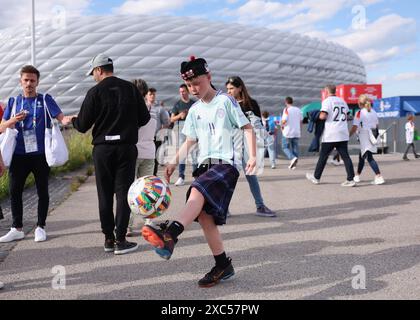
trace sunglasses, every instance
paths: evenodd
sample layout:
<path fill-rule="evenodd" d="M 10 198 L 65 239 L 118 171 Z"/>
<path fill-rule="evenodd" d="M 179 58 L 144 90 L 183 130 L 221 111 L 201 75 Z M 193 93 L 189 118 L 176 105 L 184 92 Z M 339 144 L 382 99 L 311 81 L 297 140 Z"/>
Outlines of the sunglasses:
<path fill-rule="evenodd" d="M 227 81 L 227 83 L 231 84 L 237 87 L 241 86 L 241 81 L 239 77 L 235 76 L 231 77 L 229 77 Z"/>

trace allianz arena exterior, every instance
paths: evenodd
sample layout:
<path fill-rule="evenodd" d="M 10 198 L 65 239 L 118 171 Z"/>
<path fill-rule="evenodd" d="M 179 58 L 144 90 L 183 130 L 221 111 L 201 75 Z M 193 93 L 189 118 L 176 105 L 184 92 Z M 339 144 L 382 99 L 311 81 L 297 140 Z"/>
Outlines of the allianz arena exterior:
<path fill-rule="evenodd" d="M 39 92 L 47 92 L 53 95 L 66 114 L 77 112 L 88 89 L 94 85 L 93 78 L 85 76 L 92 57 L 101 52 L 108 54 L 114 61 L 115 75 L 125 79 L 142 78 L 158 90 L 157 98 L 170 108 L 178 98 L 178 87 L 182 82 L 179 76 L 179 64 L 192 55 L 206 58 L 212 73 L 214 86 L 223 89 L 228 76 L 238 75 L 243 78 L 251 94 L 259 103 L 262 109 L 278 113 L 285 96 L 293 96 L 297 106 L 320 99 L 320 89 L 327 84 L 366 83 L 366 75 L 363 63 L 355 53 L 340 45 L 304 36 L 262 28 L 256 28 L 235 24 L 205 21 L 201 19 L 177 17 L 135 16 L 92 16 L 67 19 L 64 27 L 54 27 L 50 20 L 36 24 L 36 65 L 41 73 Z M 0 30 L 0 101 L 6 102 L 8 97 L 19 93 L 19 69 L 30 62 L 31 45 L 30 26 L 18 28 Z"/>

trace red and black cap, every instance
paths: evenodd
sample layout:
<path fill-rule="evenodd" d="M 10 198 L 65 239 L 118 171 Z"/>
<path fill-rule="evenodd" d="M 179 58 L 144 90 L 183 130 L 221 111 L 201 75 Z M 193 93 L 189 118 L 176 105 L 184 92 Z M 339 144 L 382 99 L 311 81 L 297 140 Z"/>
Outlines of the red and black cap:
<path fill-rule="evenodd" d="M 185 61 L 181 63 L 181 67 L 180 71 L 182 79 L 185 80 L 189 80 L 198 76 L 206 74 L 210 72 L 208 65 L 205 59 L 201 58 L 195 58 L 194 56 L 190 56 L 190 61 Z"/>

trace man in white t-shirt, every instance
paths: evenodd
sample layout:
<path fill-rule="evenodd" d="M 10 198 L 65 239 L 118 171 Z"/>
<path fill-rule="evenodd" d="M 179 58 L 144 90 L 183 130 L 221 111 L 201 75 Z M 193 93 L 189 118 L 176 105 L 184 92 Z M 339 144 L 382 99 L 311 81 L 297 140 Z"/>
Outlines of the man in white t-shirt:
<path fill-rule="evenodd" d="M 283 142 L 282 144 L 283 150 L 287 157 L 291 161 L 288 169 L 295 169 L 298 161 L 299 149 L 299 145 L 298 143 L 301 136 L 301 127 L 303 119 L 302 113 L 299 108 L 293 106 L 293 98 L 289 97 L 286 97 L 285 100 L 286 107 L 283 112 L 281 121 L 282 125 Z"/>
<path fill-rule="evenodd" d="M 325 126 L 322 137 L 322 141 L 319 159 L 314 174 L 307 173 L 306 176 L 308 180 L 315 184 L 319 184 L 321 176 L 327 162 L 329 154 L 335 147 L 344 162 L 347 175 L 347 180 L 340 185 L 346 187 L 351 187 L 355 186 L 353 164 L 348 152 L 349 131 L 347 123 L 347 114 L 349 113 L 349 109 L 346 103 L 340 98 L 336 96 L 336 87 L 333 85 L 329 85 L 325 88 L 329 95 L 322 103 L 320 118 L 321 120 L 325 120 Z"/>
<path fill-rule="evenodd" d="M 407 155 L 409 151 L 411 147 L 415 158 L 420 158 L 420 156 L 416 151 L 414 143 L 415 131 L 415 122 L 414 124 L 415 117 L 412 113 L 407 116 L 407 122 L 405 126 L 407 148 L 403 156 L 403 160 L 409 160 L 407 156 Z"/>

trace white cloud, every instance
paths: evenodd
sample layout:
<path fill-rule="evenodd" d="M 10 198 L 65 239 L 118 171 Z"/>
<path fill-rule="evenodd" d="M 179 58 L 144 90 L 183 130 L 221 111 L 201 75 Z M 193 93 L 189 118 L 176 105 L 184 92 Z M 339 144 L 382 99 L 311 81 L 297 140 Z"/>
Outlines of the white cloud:
<path fill-rule="evenodd" d="M 285 21 L 278 23 L 274 23 L 270 25 L 271 28 L 283 30 L 291 30 L 295 32 L 301 30 L 308 30 L 313 29 L 313 24 L 323 21 L 328 20 L 332 18 L 348 4 L 348 0 L 338 0 L 332 1 L 326 0 L 316 1 L 308 0 L 304 0 L 299 4 L 306 10 L 300 10 L 289 19 Z"/>
<path fill-rule="evenodd" d="M 113 9 L 113 12 L 117 14 L 161 14 L 165 13 L 170 10 L 182 8 L 186 3 L 187 5 L 188 0 L 169 0 L 171 1 L 163 0 L 152 0 L 154 1 L 146 0 L 128 0 L 118 7 Z"/>
<path fill-rule="evenodd" d="M 248 23 L 266 26 L 270 28 L 302 33 L 316 30 L 315 24 L 333 18 L 340 11 L 344 9 L 350 10 L 356 5 L 367 7 L 383 1 L 384 0 L 337 0 L 333 1 L 329 0 L 303 0 L 286 3 L 269 0 L 249 0 L 237 9 L 230 9 L 226 8 L 220 11 L 223 15 L 237 18 L 239 23 Z"/>
<path fill-rule="evenodd" d="M 384 0 L 301 0 L 287 3 L 270 0 L 249 0 L 235 10 L 225 8 L 221 14 L 237 18 L 239 23 L 251 24 L 303 34 L 313 37 L 336 42 L 352 50 L 358 54 L 369 68 L 377 68 L 379 64 L 388 61 L 406 54 L 408 50 L 413 51 L 416 43 L 416 19 L 406 18 L 396 14 L 387 14 L 373 21 L 369 21 L 369 12 L 368 7 L 384 2 Z M 349 10 L 348 14 L 353 14 L 355 21 L 348 20 L 348 26 L 329 30 L 318 28 L 321 24 L 334 18 L 342 10 Z M 364 22 L 364 11 L 352 12 L 354 8 L 366 8 L 366 17 L 365 24 L 358 25 L 358 29 L 352 28 L 351 24 Z"/>
<path fill-rule="evenodd" d="M 365 29 L 357 30 L 349 29 L 348 34 L 330 39 L 358 53 L 361 58 L 368 67 L 375 68 L 378 63 L 388 61 L 407 53 L 415 51 L 416 35 L 416 20 L 409 18 L 404 18 L 396 14 L 392 14 L 381 17 L 369 24 L 367 24 Z"/>
<path fill-rule="evenodd" d="M 368 6 L 383 2 L 385 0 L 362 0 L 360 4 L 366 6 Z"/>
<path fill-rule="evenodd" d="M 59 9 L 62 14 L 64 12 L 66 17 L 79 16 L 83 14 L 89 7 L 91 0 L 43 0 L 41 1 L 35 1 L 35 15 L 36 20 L 54 19 Z M 1 0 L 0 21 L 0 29 L 25 24 L 29 24 L 31 20 L 31 1 Z"/>
<path fill-rule="evenodd" d="M 356 0 L 338 0 L 334 1 L 326 0 L 302 0 L 298 2 L 284 3 L 275 1 L 257 0 L 249 0 L 237 9 L 227 9 L 221 10 L 225 16 L 236 17 L 240 23 L 254 24 L 258 24 L 272 28 L 287 30 L 293 29 L 300 28 L 308 30 L 314 28 L 309 28 L 313 23 L 331 18 L 340 10 L 350 3 Z"/>
<path fill-rule="evenodd" d="M 367 50 L 360 53 L 359 55 L 363 61 L 367 64 L 374 64 L 379 62 L 386 61 L 397 56 L 401 53 L 401 51 L 399 47 L 396 46 L 389 49 L 382 50 L 372 49 Z"/>
<path fill-rule="evenodd" d="M 402 73 L 395 75 L 394 79 L 398 81 L 413 81 L 420 80 L 420 72 L 405 72 L 407 73 Z"/>
<path fill-rule="evenodd" d="M 355 31 L 343 36 L 335 38 L 335 41 L 351 49 L 358 51 L 367 50 L 371 48 L 376 48 L 377 50 L 387 48 L 394 46 L 405 45 L 414 43 L 416 40 L 416 23 L 415 19 L 405 18 L 395 14 L 384 16 L 373 22 L 367 25 L 365 29 Z"/>

